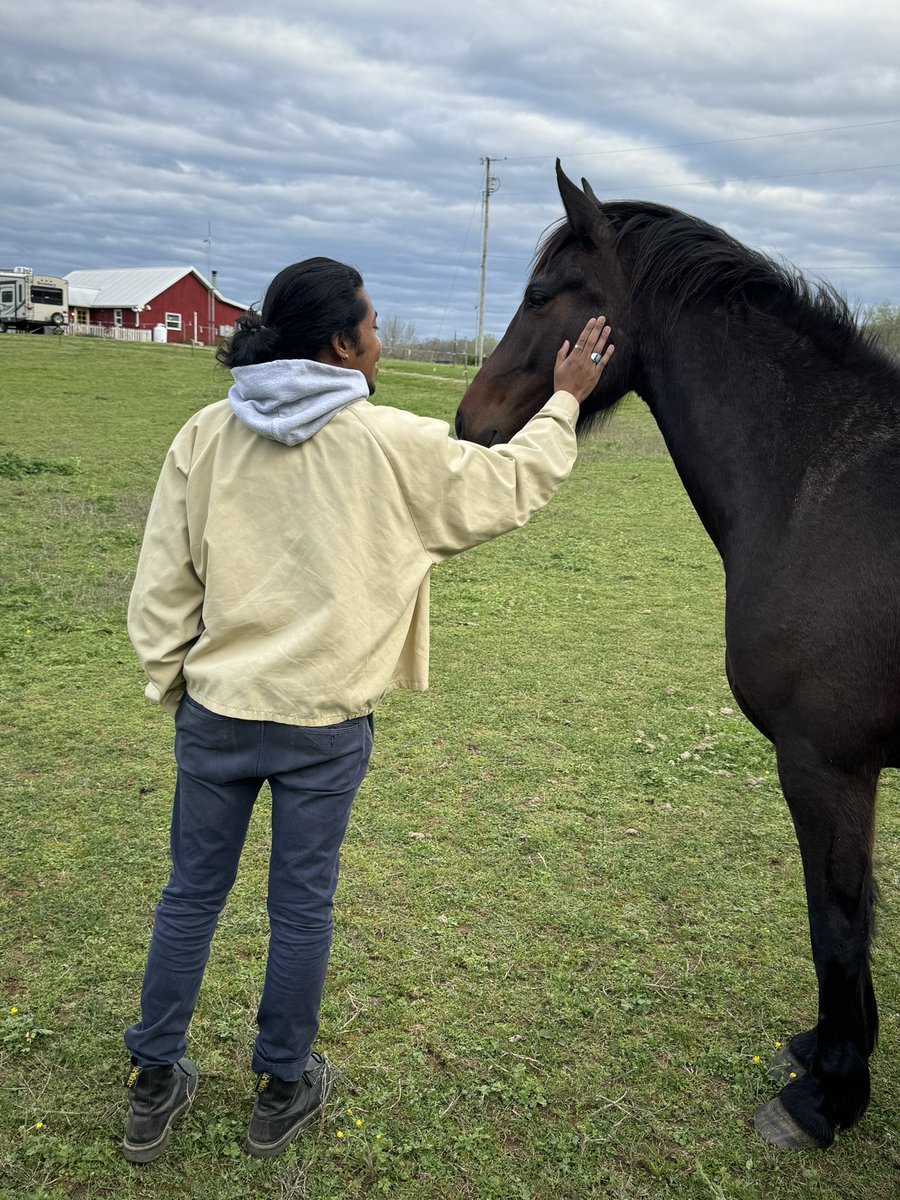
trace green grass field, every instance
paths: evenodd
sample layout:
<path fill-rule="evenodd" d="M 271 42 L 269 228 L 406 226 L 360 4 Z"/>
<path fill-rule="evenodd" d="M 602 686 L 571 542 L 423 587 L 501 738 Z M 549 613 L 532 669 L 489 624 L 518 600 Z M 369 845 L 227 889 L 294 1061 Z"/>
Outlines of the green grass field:
<path fill-rule="evenodd" d="M 900 987 L 897 970 L 900 821 L 896 772 L 884 782 L 877 859 L 883 899 L 874 967 L 883 1035 L 873 1066 L 873 1102 L 864 1122 L 827 1152 L 775 1153 L 756 1138 L 752 1109 L 772 1092 L 764 1070 L 774 1044 L 813 1022 L 816 1009 L 799 859 L 768 746 L 738 713 L 723 678 L 722 573 L 646 411 L 636 401 L 584 444 L 573 478 L 528 526 L 434 571 L 432 689 L 425 695 L 392 694 L 378 709 L 376 752 L 346 842 L 320 1044 L 344 1075 L 323 1126 L 270 1163 L 247 1159 L 240 1147 L 252 1097 L 249 1059 L 266 946 L 267 804 L 259 802 L 237 885 L 220 924 L 191 1036 L 202 1079 L 197 1101 L 164 1158 L 146 1168 L 130 1168 L 118 1154 L 124 1110 L 122 1029 L 134 1020 L 153 908 L 167 873 L 167 833 L 173 778 L 171 722 L 143 700 L 141 674 L 124 631 L 124 610 L 150 495 L 168 442 L 191 411 L 225 394 L 227 382 L 207 351 L 61 338 L 0 337 L 0 659 L 0 854 L 0 1196 L 4 1200 L 338 1198 L 549 1200 L 680 1198 L 703 1200 L 889 1200 L 900 1195 Z M 387 362 L 380 373 L 378 400 L 451 420 L 463 388 L 461 371 Z"/>

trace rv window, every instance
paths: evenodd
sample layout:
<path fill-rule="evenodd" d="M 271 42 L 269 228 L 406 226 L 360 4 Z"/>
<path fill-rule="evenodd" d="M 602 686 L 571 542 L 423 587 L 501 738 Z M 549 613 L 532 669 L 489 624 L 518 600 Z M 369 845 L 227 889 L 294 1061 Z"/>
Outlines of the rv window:
<path fill-rule="evenodd" d="M 49 287 L 32 287 L 32 304 L 63 305 L 63 294 L 61 289 Z"/>
<path fill-rule="evenodd" d="M 0 294 L 0 302 L 7 304 L 13 303 L 14 297 L 13 289 L 4 289 Z"/>

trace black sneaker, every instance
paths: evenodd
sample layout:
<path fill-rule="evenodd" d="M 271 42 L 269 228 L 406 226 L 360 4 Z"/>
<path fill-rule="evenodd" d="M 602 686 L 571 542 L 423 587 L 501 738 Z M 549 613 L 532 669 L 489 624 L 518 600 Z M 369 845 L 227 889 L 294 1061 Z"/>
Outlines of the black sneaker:
<path fill-rule="evenodd" d="M 126 1079 L 129 1107 L 123 1144 L 124 1157 L 131 1163 L 150 1163 L 166 1149 L 174 1122 L 189 1109 L 196 1093 L 199 1080 L 195 1065 L 188 1058 L 182 1058 L 178 1063 L 154 1068 L 132 1067 Z"/>
<path fill-rule="evenodd" d="M 322 1055 L 312 1052 L 300 1080 L 287 1081 L 267 1073 L 258 1075 L 255 1100 L 244 1147 L 248 1154 L 258 1158 L 273 1157 L 281 1154 L 323 1108 L 329 1097 L 333 1086 L 333 1067 Z"/>

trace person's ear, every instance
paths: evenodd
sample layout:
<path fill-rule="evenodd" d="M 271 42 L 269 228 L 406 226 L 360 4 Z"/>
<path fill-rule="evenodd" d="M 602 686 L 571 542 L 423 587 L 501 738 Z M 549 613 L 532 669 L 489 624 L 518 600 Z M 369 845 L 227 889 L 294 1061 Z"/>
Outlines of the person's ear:
<path fill-rule="evenodd" d="M 336 356 L 342 361 L 348 361 L 350 356 L 349 349 L 346 337 L 343 333 L 335 333 L 331 339 L 331 346 Z"/>

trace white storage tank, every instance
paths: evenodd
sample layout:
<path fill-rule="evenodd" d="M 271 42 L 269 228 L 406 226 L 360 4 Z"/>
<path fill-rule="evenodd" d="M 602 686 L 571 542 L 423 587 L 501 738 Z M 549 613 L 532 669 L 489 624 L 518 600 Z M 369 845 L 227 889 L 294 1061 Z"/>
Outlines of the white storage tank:
<path fill-rule="evenodd" d="M 158 324 L 153 327 L 153 332 L 152 339 L 154 343 L 167 343 L 167 327 L 163 324 Z"/>

